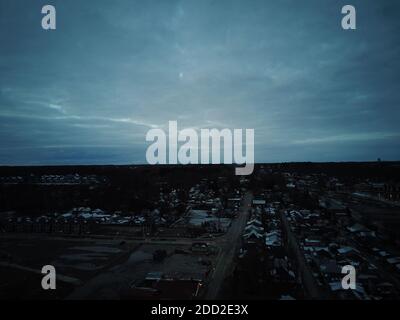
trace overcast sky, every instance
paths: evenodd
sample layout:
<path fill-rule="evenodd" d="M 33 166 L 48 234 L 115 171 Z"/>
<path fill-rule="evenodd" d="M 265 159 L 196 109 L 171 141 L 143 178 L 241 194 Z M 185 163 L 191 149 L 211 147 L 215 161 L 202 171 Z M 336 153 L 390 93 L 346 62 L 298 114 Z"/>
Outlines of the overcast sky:
<path fill-rule="evenodd" d="M 400 160 L 400 1 L 350 0 L 282 0 L 278 1 L 234 0 L 85 1 L 61 0 L 0 0 L 0 164 L 116 164 L 145 163 L 146 133 L 150 128 L 159 127 L 165 128 L 169 120 L 178 120 L 178 128 L 255 128 L 255 158 L 259 162 L 304 161 L 341 161 Z M 46 31 L 41 28 L 41 7 L 52 3 L 57 9 L 57 31 Z M 350 3 L 357 9 L 357 31 L 344 31 L 341 27 L 341 7 Z"/>

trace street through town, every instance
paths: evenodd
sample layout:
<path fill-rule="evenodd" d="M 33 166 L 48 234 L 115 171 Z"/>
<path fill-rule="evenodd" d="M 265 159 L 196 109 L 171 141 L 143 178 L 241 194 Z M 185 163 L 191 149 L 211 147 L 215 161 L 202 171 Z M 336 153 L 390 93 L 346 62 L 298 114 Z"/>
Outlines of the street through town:
<path fill-rule="evenodd" d="M 220 252 L 215 269 L 210 280 L 208 289 L 205 298 L 208 300 L 212 300 L 217 298 L 224 280 L 227 276 L 238 248 L 243 231 L 247 222 L 249 213 L 248 212 L 254 195 L 250 192 L 247 192 L 244 197 L 238 216 L 232 223 L 226 234 L 218 239 L 218 243 L 220 248 Z"/>

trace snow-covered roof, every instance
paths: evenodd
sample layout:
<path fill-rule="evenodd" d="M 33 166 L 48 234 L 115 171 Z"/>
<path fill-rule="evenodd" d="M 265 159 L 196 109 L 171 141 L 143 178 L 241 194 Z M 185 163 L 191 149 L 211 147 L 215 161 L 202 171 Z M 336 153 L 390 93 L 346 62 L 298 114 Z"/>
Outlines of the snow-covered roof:
<path fill-rule="evenodd" d="M 256 237 L 258 239 L 262 238 L 263 236 L 264 235 L 254 230 L 251 230 L 251 231 L 243 235 L 244 238 L 247 239 L 251 237 Z"/>

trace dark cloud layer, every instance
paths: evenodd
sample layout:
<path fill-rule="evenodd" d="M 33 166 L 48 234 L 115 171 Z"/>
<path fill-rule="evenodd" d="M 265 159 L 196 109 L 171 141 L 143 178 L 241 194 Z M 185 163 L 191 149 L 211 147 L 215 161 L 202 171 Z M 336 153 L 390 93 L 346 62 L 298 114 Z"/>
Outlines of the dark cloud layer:
<path fill-rule="evenodd" d="M 167 126 L 168 120 L 177 120 L 180 127 L 255 128 L 255 160 L 264 162 L 281 161 L 320 161 L 373 160 L 379 157 L 385 160 L 400 160 L 400 37 L 400 1 L 350 0 L 357 10 L 357 31 L 341 30 L 341 8 L 349 1 L 319 0 L 247 1 L 243 0 L 95 1 L 59 1 L 0 0 L 0 164 L 144 163 L 146 146 L 145 135 L 150 128 Z M 57 31 L 41 30 L 41 6 L 50 3 L 56 6 L 57 12 Z"/>

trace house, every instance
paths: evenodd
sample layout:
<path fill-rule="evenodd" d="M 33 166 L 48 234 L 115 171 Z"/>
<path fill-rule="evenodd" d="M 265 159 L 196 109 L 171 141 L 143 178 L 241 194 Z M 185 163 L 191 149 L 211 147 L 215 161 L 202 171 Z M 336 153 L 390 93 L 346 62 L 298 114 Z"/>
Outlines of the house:
<path fill-rule="evenodd" d="M 209 247 L 207 243 L 201 242 L 194 242 L 191 248 L 192 252 L 196 253 L 207 254 L 209 253 Z"/>
<path fill-rule="evenodd" d="M 252 225 L 260 227 L 262 226 L 262 222 L 258 219 L 257 218 L 253 218 L 253 219 L 247 222 L 247 226 Z"/>
<path fill-rule="evenodd" d="M 278 247 L 282 245 L 282 242 L 281 235 L 280 231 L 274 230 L 276 231 L 268 232 L 266 234 L 265 242 L 267 246 L 269 246 Z"/>
<path fill-rule="evenodd" d="M 252 224 L 245 226 L 245 233 L 247 233 L 251 231 L 255 231 L 260 233 L 264 232 L 264 228 L 263 227 Z"/>
<path fill-rule="evenodd" d="M 367 231 L 368 229 L 364 227 L 364 226 L 358 223 L 357 223 L 350 227 L 347 227 L 347 228 L 349 231 L 354 233 L 363 231 Z"/>
<path fill-rule="evenodd" d="M 263 234 L 256 231 L 256 230 L 252 230 L 247 233 L 244 234 L 243 237 L 246 241 L 252 241 L 261 240 L 264 236 Z"/>
<path fill-rule="evenodd" d="M 264 200 L 258 199 L 254 199 L 252 202 L 253 206 L 262 206 L 266 205 L 266 201 Z"/>

